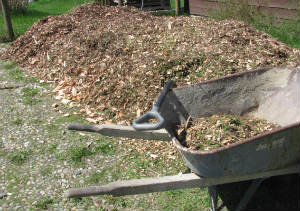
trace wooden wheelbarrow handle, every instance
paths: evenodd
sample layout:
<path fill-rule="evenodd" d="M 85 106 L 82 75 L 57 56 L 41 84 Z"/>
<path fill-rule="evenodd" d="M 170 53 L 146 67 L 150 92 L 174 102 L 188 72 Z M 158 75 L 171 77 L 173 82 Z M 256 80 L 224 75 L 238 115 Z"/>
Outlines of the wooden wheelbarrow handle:
<path fill-rule="evenodd" d="M 172 176 L 168 176 L 155 178 L 150 178 L 136 179 L 124 181 L 118 181 L 110 183 L 106 185 L 100 186 L 93 186 L 85 188 L 75 188 L 67 190 L 65 194 L 66 197 L 74 198 L 75 197 L 82 197 L 96 195 L 102 195 L 107 194 L 115 196 L 119 196 L 157 192 L 180 189 L 198 187 L 205 187 L 228 183 L 237 182 L 261 178 L 265 178 L 273 176 L 284 175 L 288 174 L 299 173 L 300 169 L 300 164 L 286 168 L 277 170 L 273 170 L 265 172 L 261 172 L 253 174 L 238 176 L 226 176 L 215 178 L 206 178 L 200 177 L 194 173 L 184 174 Z"/>
<path fill-rule="evenodd" d="M 133 127 L 129 126 L 125 126 L 109 124 L 95 125 L 88 125 L 82 124 L 72 123 L 68 125 L 68 129 L 71 130 L 82 131 L 93 132 L 98 133 L 105 136 L 116 137 L 132 138 L 137 139 L 158 140 L 166 140 L 170 141 L 172 139 L 171 138 L 168 133 L 165 129 L 156 130 L 138 131 L 133 128 Z"/>

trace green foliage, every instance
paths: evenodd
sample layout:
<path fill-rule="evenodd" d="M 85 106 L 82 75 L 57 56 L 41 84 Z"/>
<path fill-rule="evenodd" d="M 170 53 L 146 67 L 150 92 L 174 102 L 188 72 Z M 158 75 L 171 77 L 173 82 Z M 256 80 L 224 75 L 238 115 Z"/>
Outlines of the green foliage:
<path fill-rule="evenodd" d="M 60 124 L 72 122 L 83 123 L 84 121 L 82 117 L 82 115 L 78 114 L 70 114 L 69 116 L 65 117 L 61 117 L 56 120 L 55 121 L 56 124 Z"/>
<path fill-rule="evenodd" d="M 23 120 L 19 118 L 15 119 L 17 120 L 12 121 L 13 124 L 19 126 L 23 124 Z"/>
<path fill-rule="evenodd" d="M 178 15 L 176 15 L 176 14 L 175 10 L 167 11 L 156 11 L 151 13 L 152 15 L 156 16 L 186 16 L 190 15 L 182 11 L 183 9 L 182 7 L 181 10 L 180 10 Z"/>
<path fill-rule="evenodd" d="M 256 9 L 252 6 L 249 6 L 248 0 L 229 0 L 224 2 L 220 3 L 218 8 L 210 11 L 210 16 L 218 20 L 231 19 L 237 19 L 245 22 L 253 26 L 259 30 L 261 30 L 267 33 L 283 42 L 292 47 L 296 48 L 300 48 L 300 36 L 299 38 L 300 30 L 300 14 L 292 20 L 279 20 L 274 18 L 270 16 L 266 16 L 262 14 Z"/>
<path fill-rule="evenodd" d="M 113 150 L 113 146 L 112 145 L 107 143 L 102 143 L 104 144 L 99 144 L 99 145 L 95 147 L 95 151 L 98 152 L 100 152 L 105 155 L 109 155 L 112 154 Z"/>
<path fill-rule="evenodd" d="M 15 70 L 11 70 L 8 75 L 9 75 L 9 78 L 13 80 L 20 81 L 24 80 L 23 74 L 21 69 L 13 69 Z"/>
<path fill-rule="evenodd" d="M 3 157 L 7 155 L 9 153 L 3 150 L 0 150 L 0 157 Z M 1 147 L 1 146 L 0 145 L 0 147 Z"/>
<path fill-rule="evenodd" d="M 24 163 L 28 160 L 31 153 L 31 151 L 16 151 L 9 153 L 8 157 L 7 155 L 8 160 L 14 164 L 18 165 L 22 165 Z"/>
<path fill-rule="evenodd" d="M 253 22 L 254 18 L 254 16 L 258 14 L 257 13 L 254 8 L 248 5 L 248 0 L 227 0 L 229 1 L 221 2 L 219 3 L 219 7 L 216 9 L 210 11 L 210 16 L 214 18 L 219 20 L 230 19 L 237 19 L 249 23 Z"/>
<path fill-rule="evenodd" d="M 296 20 L 284 20 L 280 22 L 275 25 L 270 24 L 266 24 L 262 21 L 257 20 L 251 24 L 256 28 L 265 32 L 276 38 L 278 38 L 281 42 L 285 43 L 294 48 L 300 48 L 300 35 L 299 37 L 300 31 L 300 23 L 299 19 L 294 19 Z"/>
<path fill-rule="evenodd" d="M 63 14 L 69 11 L 75 6 L 85 3 L 94 1 L 92 0 L 41 0 L 29 3 L 26 13 L 23 13 L 15 12 L 11 14 L 11 18 L 14 32 L 16 36 L 18 36 L 24 33 L 27 29 L 29 27 L 34 23 L 40 19 L 51 15 L 58 15 Z M 5 25 L 4 24 L 4 20 L 0 13 L 0 28 Z M 0 38 L 2 34 L 4 30 L 0 30 Z"/>
<path fill-rule="evenodd" d="M 12 65 L 8 64 L 9 67 L 11 67 L 6 69 L 11 69 L 8 74 L 8 75 L 11 80 L 20 81 L 28 82 L 32 83 L 37 82 L 37 79 L 33 77 L 24 76 L 22 70 L 18 68 L 17 69 L 13 69 L 12 68 L 16 67 L 14 65 L 15 63 L 10 64 Z"/>
<path fill-rule="evenodd" d="M 27 87 L 25 88 L 24 88 L 20 91 L 24 94 L 22 95 L 23 101 L 23 103 L 26 105 L 31 105 L 31 106 L 36 104 L 41 101 L 35 97 L 39 94 L 39 90 L 36 88 Z"/>
<path fill-rule="evenodd" d="M 93 150 L 95 153 L 99 152 L 103 155 L 112 155 L 115 151 L 116 146 L 115 145 L 113 142 L 108 141 L 103 138 L 99 138 L 101 139 L 97 139 L 96 142 L 95 146 Z"/>
<path fill-rule="evenodd" d="M 54 200 L 50 198 L 46 197 L 39 199 L 36 204 L 35 207 L 39 209 L 44 210 L 49 208 L 49 204 L 50 205 L 54 203 Z"/>
<path fill-rule="evenodd" d="M 100 171 L 98 171 L 91 173 L 91 175 L 90 176 L 86 177 L 85 182 L 89 184 L 95 184 L 101 182 L 99 181 L 103 181 L 106 174 L 106 171 L 104 170 Z"/>
<path fill-rule="evenodd" d="M 209 207 L 209 200 L 207 192 L 207 188 L 199 189 L 201 188 L 193 188 L 191 189 L 176 190 L 168 191 L 162 193 L 158 200 L 159 200 L 158 203 L 163 210 L 171 210 L 174 206 L 178 210 L 206 210 L 206 207 Z"/>
<path fill-rule="evenodd" d="M 5 61 L 7 62 L 3 62 L 5 63 L 1 65 L 4 69 L 9 70 L 15 68 L 17 65 L 17 63 L 10 61 Z"/>
<path fill-rule="evenodd" d="M 55 153 L 58 145 L 57 143 L 51 143 L 53 144 L 49 144 L 51 145 L 49 146 L 47 151 L 51 154 Z"/>
<path fill-rule="evenodd" d="M 40 170 L 40 174 L 43 176 L 47 176 L 51 174 L 52 170 L 52 168 L 50 167 L 45 167 L 41 169 Z"/>
<path fill-rule="evenodd" d="M 67 152 L 67 157 L 71 159 L 70 160 L 76 163 L 81 162 L 82 160 L 82 158 L 92 155 L 93 153 L 90 149 L 82 144 L 83 145 L 76 146 L 72 146 Z"/>

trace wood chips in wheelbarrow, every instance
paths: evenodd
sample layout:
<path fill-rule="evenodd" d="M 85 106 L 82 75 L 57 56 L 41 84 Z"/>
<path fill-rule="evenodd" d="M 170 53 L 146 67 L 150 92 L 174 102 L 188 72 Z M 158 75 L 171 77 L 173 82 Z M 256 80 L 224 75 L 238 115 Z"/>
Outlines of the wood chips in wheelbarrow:
<path fill-rule="evenodd" d="M 194 150 L 209 150 L 217 148 L 224 146 L 243 140 L 253 137 L 262 133 L 267 132 L 279 127 L 279 125 L 274 124 L 266 120 L 252 118 L 226 114 L 222 114 L 218 115 L 214 115 L 209 117 L 195 118 L 186 125 L 180 125 L 177 130 L 178 138 L 183 145 Z"/>

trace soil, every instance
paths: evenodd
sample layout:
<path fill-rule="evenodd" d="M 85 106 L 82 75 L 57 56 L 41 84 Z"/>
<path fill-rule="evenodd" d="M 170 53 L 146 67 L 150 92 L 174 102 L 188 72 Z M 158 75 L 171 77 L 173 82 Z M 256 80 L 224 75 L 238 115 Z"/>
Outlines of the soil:
<path fill-rule="evenodd" d="M 152 107 L 152 103 L 158 95 L 167 80 L 172 79 L 179 86 L 186 84 L 196 83 L 230 74 L 267 66 L 285 66 L 294 67 L 299 65 L 299 50 L 291 48 L 266 34 L 242 22 L 234 20 L 217 21 L 206 17 L 168 16 L 155 16 L 132 7 L 101 6 L 95 3 L 89 3 L 75 8 L 68 14 L 44 18 L 34 24 L 8 48 L 6 54 L 0 54 L 0 58 L 14 60 L 41 80 L 53 82 L 56 84 L 55 94 L 57 99 L 69 103 L 74 102 L 81 106 L 81 112 L 87 114 L 87 120 L 93 123 L 102 123 L 106 122 L 126 125 L 130 125 L 132 121 Z"/>
<path fill-rule="evenodd" d="M 226 114 L 220 114 L 208 117 L 204 117 L 195 119 L 191 122 L 187 124 L 189 124 L 186 129 L 183 125 L 178 127 L 177 134 L 179 134 L 179 139 L 183 145 L 194 150 L 209 150 L 224 146 L 247 139 L 272 130 L 279 127 L 279 125 L 274 124 L 266 120 L 258 119 L 252 119 L 252 118 Z"/>

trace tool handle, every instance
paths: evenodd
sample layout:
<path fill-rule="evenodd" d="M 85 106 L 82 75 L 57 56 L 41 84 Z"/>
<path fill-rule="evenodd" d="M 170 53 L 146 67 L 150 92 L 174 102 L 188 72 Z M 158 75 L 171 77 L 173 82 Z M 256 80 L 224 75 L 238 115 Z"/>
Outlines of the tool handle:
<path fill-rule="evenodd" d="M 169 136 L 167 131 L 163 129 L 161 130 L 156 130 L 138 131 L 134 129 L 134 128 L 130 126 L 116 125 L 111 124 L 93 125 L 89 125 L 74 123 L 72 123 L 68 125 L 68 130 L 85 131 L 98 133 L 105 136 L 113 137 L 134 138 L 140 139 L 157 140 L 163 140 L 163 141 L 172 139 Z"/>
<path fill-rule="evenodd" d="M 157 107 L 157 111 L 159 109 L 164 99 L 171 87 L 173 83 L 173 81 L 171 80 L 169 80 L 164 87 L 162 91 L 155 104 L 154 103 L 154 107 Z"/>
<path fill-rule="evenodd" d="M 132 127 L 137 130 L 156 130 L 160 129 L 164 127 L 165 120 L 164 119 L 158 112 L 159 109 L 165 97 L 170 89 L 171 86 L 173 82 L 171 80 L 167 82 L 161 93 L 153 107 L 152 110 L 146 113 L 137 119 L 133 122 Z M 156 123 L 147 123 L 148 119 L 149 121 L 151 119 L 155 119 L 159 121 Z"/>

